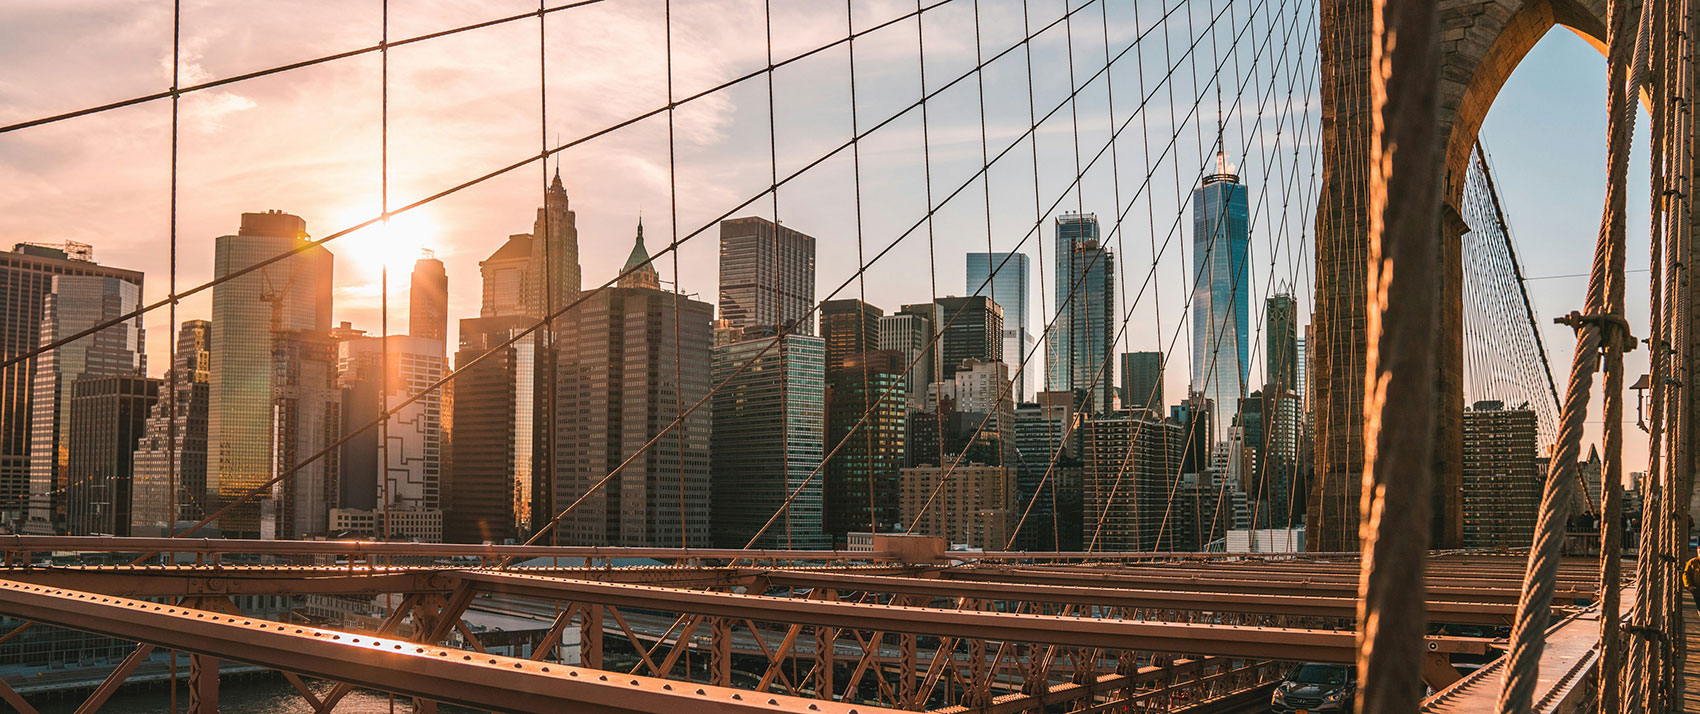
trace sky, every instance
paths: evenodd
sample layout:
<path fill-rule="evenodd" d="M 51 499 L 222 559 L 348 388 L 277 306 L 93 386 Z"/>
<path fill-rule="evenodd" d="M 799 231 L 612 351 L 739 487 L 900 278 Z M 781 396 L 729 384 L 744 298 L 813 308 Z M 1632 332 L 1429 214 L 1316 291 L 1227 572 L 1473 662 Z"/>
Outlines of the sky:
<path fill-rule="evenodd" d="M 478 263 L 513 233 L 530 232 L 546 177 L 558 167 L 576 211 L 585 288 L 611 279 L 628 254 L 640 216 L 652 254 L 680 239 L 679 251 L 655 261 L 662 279 L 709 303 L 716 299 L 716 220 L 723 215 L 771 217 L 817 238 L 817 299 L 860 297 L 889 311 L 932 295 L 965 294 L 963 252 L 1026 251 L 1036 271 L 1031 314 L 1055 310 L 1051 220 L 1065 211 L 1096 212 L 1116 256 L 1117 303 L 1127 319 L 1117 349 L 1168 353 L 1167 394 L 1184 394 L 1191 355 L 1186 321 L 1191 233 L 1188 194 L 1221 151 L 1252 190 L 1251 323 L 1262 325 L 1262 297 L 1286 287 L 1311 311 L 1317 107 L 1314 0 L 1075 3 L 1009 0 L 957 0 L 906 18 L 917 6 L 898 0 L 852 0 L 851 9 L 819 0 L 772 0 L 771 29 L 763 0 L 608 0 L 548 13 L 541 35 L 535 17 L 391 48 L 387 70 L 376 51 L 184 95 L 179 108 L 176 283 L 182 289 L 211 279 L 213 238 L 235 232 L 241 212 L 277 209 L 301 215 L 319 238 L 379 215 L 395 209 L 505 167 L 519 166 L 325 245 L 336 257 L 336 319 L 370 331 L 406 329 L 407 272 L 422 248 L 432 250 L 449 268 L 451 322 L 478 313 Z M 165 99 L 0 135 L 0 242 L 90 242 L 100 263 L 146 271 L 146 299 L 165 297 L 171 286 L 171 103 Z M 1585 271 L 1603 194 L 1603 59 L 1578 37 L 1559 29 L 1542 41 L 1505 87 L 1483 130 L 1527 275 L 1538 277 Z M 0 126 L 159 91 L 172 83 L 172 5 L 124 0 L 15 0 L 0 7 Z M 184 86 L 378 44 L 386 31 L 381 1 L 183 2 L 177 64 Z M 535 2 L 390 1 L 387 34 L 392 41 L 537 9 Z M 1580 279 L 1532 280 L 1536 308 L 1548 318 L 1579 308 Z M 163 370 L 171 322 L 163 309 L 147 316 L 151 371 Z M 1567 329 L 1549 325 L 1544 335 L 1562 384 L 1574 340 Z M 1641 273 L 1630 280 L 1631 318 L 1644 335 L 1646 283 Z M 177 320 L 208 317 L 210 296 L 184 299 Z M 1646 235 L 1646 203 L 1631 200 L 1630 236 Z M 851 93 L 847 22 L 856 27 L 854 104 Z M 1644 463 L 1645 446 L 1630 439 L 1630 471 Z M 573 145 L 545 162 L 536 159 L 543 145 Z M 1630 170 L 1645 196 L 1645 155 Z M 1645 371 L 1645 351 L 1630 354 L 1631 375 Z M 1031 355 L 1029 373 L 1042 374 L 1043 354 Z M 1253 358 L 1252 383 L 1262 383 L 1261 358 Z M 1644 243 L 1630 266 L 1645 268 Z"/>

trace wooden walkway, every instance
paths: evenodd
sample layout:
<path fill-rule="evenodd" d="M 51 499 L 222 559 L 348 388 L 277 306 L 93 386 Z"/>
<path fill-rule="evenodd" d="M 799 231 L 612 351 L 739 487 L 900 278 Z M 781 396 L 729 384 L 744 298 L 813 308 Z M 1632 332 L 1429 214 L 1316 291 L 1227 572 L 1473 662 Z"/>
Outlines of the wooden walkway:
<path fill-rule="evenodd" d="M 1695 604 L 1691 593 L 1685 593 L 1682 598 L 1687 608 L 1682 612 L 1684 630 L 1683 635 L 1688 646 L 1683 664 L 1683 691 L 1684 704 L 1683 711 L 1691 713 L 1700 713 L 1700 616 L 1694 608 Z"/>

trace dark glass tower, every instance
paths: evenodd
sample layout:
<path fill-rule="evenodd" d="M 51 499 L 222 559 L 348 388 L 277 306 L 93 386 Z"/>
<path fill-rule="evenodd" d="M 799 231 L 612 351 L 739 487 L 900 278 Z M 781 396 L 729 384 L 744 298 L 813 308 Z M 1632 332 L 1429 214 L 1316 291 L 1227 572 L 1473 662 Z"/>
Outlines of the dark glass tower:
<path fill-rule="evenodd" d="M 1095 214 L 1069 213 L 1056 218 L 1056 302 L 1059 312 L 1055 326 L 1047 336 L 1047 389 L 1051 391 L 1078 391 L 1086 394 L 1085 411 L 1099 414 L 1111 408 L 1115 377 L 1110 359 L 1115 335 L 1114 254 L 1100 243 L 1099 224 Z"/>
<path fill-rule="evenodd" d="M 825 347 L 821 338 L 801 335 L 761 336 L 717 347 L 713 353 L 713 382 L 723 386 L 712 396 L 712 536 L 717 547 L 743 548 L 760 532 L 752 547 L 788 549 L 828 548 L 831 544 L 823 530 L 823 479 L 818 476 L 824 448 Z M 787 508 L 784 504 L 792 492 L 798 493 Z M 767 523 L 777 512 L 780 516 L 771 525 Z"/>

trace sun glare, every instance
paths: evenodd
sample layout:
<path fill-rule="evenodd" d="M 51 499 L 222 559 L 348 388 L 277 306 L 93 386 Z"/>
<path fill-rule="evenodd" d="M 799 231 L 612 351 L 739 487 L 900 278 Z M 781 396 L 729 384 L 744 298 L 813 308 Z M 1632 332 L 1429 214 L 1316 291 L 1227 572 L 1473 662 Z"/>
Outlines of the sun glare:
<path fill-rule="evenodd" d="M 337 271 L 350 270 L 360 277 L 376 279 L 385 264 L 390 268 L 393 279 L 398 272 L 404 277 L 424 249 L 433 247 L 438 237 L 437 225 L 428 212 L 428 206 L 394 216 L 386 223 L 379 223 L 337 239 L 327 246 L 337 258 Z M 346 225 L 356 222 L 351 220 Z"/>

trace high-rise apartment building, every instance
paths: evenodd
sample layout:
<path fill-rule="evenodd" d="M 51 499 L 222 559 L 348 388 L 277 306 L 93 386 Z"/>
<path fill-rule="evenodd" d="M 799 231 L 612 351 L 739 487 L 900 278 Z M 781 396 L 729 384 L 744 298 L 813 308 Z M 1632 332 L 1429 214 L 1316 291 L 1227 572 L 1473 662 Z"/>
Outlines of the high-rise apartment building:
<path fill-rule="evenodd" d="M 323 246 L 309 245 L 305 221 L 286 212 L 243 213 L 239 232 L 216 238 L 214 276 L 221 279 L 257 263 L 300 249 L 288 258 L 214 286 L 212 300 L 213 330 L 210 354 L 207 487 L 210 511 L 233 502 L 269 481 L 296 458 L 311 456 L 336 437 L 334 430 L 321 442 L 314 428 L 292 429 L 293 445 L 273 449 L 279 437 L 274 399 L 288 389 L 334 390 L 334 362 L 327 332 L 331 326 L 333 257 Z M 250 498 L 221 518 L 221 531 L 232 537 L 258 537 L 261 532 L 261 504 Z M 324 507 L 323 493 L 315 504 L 305 501 L 324 487 L 320 484 L 302 484 L 302 505 L 318 510 Z M 310 418 L 324 405 L 322 396 L 300 393 L 284 398 L 318 403 L 301 415 Z M 323 459 L 306 475 L 298 474 L 285 482 L 322 478 Z M 312 374 L 302 374 L 293 357 L 313 362 Z M 329 377 L 319 374 L 321 361 Z M 284 495 L 274 489 L 273 499 Z"/>
<path fill-rule="evenodd" d="M 1082 543 L 1085 548 L 1105 551 L 1172 550 L 1174 530 L 1163 523 L 1172 487 L 1180 472 L 1182 428 L 1175 422 L 1146 415 L 1122 412 L 1091 417 L 1085 422 Z"/>
<path fill-rule="evenodd" d="M 739 328 L 770 327 L 785 329 L 795 325 L 793 334 L 814 335 L 813 322 L 809 317 L 814 307 L 815 283 L 815 238 L 759 217 L 741 217 L 720 222 L 719 291 L 720 316 Z"/>
<path fill-rule="evenodd" d="M 900 312 L 880 318 L 879 329 L 880 340 L 879 350 L 898 352 L 904 361 L 900 369 L 907 368 L 907 385 L 909 405 L 911 409 L 921 409 L 929 386 L 933 381 L 934 368 L 932 304 L 904 306 Z"/>
<path fill-rule="evenodd" d="M 1249 361 L 1249 236 L 1247 189 L 1218 156 L 1218 172 L 1206 177 L 1201 186 L 1192 192 L 1193 234 L 1192 328 L 1193 332 L 1191 389 L 1202 393 L 1215 404 L 1215 433 L 1225 436 L 1234 420 L 1240 398 L 1248 393 Z"/>
<path fill-rule="evenodd" d="M 147 537 L 171 536 L 175 522 L 197 521 L 206 514 L 208 388 L 210 379 L 211 322 L 189 319 L 180 325 L 171 367 L 159 386 L 160 397 L 154 404 L 134 453 L 131 498 L 131 535 Z"/>
<path fill-rule="evenodd" d="M 1463 543 L 1465 548 L 1528 547 L 1532 542 L 1545 479 L 1537 467 L 1537 419 L 1532 409 L 1508 409 L 1499 401 L 1479 401 L 1463 413 Z"/>
<path fill-rule="evenodd" d="M 618 287 L 598 292 L 566 312 L 556 339 L 572 348 L 559 350 L 556 373 L 559 385 L 554 500 L 564 506 L 590 493 L 557 527 L 561 544 L 628 546 L 704 546 L 710 542 L 710 454 L 712 411 L 698 408 L 650 446 L 649 441 L 710 393 L 711 385 L 713 306 L 676 293 L 640 287 Z M 617 474 L 593 494 L 590 490 L 611 474 Z"/>
<path fill-rule="evenodd" d="M 830 372 L 842 368 L 846 359 L 852 356 L 879 349 L 881 341 L 880 324 L 884 313 L 881 308 L 856 299 L 822 301 L 819 311 L 821 336 L 825 339 L 826 361 L 826 370 Z"/>
<path fill-rule="evenodd" d="M 1112 359 L 1118 319 L 1114 290 L 1114 254 L 1100 242 L 1100 227 L 1095 214 L 1066 213 L 1055 220 L 1056 262 L 1055 292 L 1058 317 L 1047 338 L 1047 391 L 1080 391 L 1086 395 L 1085 409 L 1089 413 L 1101 413 L 1112 409 L 1115 377 Z"/>
<path fill-rule="evenodd" d="M 1006 467 L 965 462 L 944 466 L 921 466 L 902 469 L 899 479 L 901 494 L 900 514 L 903 522 L 910 525 L 910 532 L 945 537 L 950 544 L 990 550 L 1006 550 L 1017 516 L 1014 507 L 1016 496 L 1012 471 Z"/>
<path fill-rule="evenodd" d="M 1026 523 L 1020 527 L 1018 546 L 1034 550 L 1072 551 L 1080 549 L 1082 513 L 1081 489 L 1082 468 L 1080 442 L 1081 430 L 1073 427 L 1075 395 L 1071 392 L 1040 392 L 1037 402 L 1017 405 L 1014 410 L 1014 440 L 1018 513 L 1026 513 Z"/>
<path fill-rule="evenodd" d="M 802 335 L 773 336 L 768 334 L 713 349 L 713 384 L 722 385 L 712 398 L 712 521 L 715 546 L 731 548 L 827 548 L 832 545 L 823 528 L 823 478 L 820 470 L 825 440 L 825 345 L 822 338 Z M 784 503 L 795 492 L 789 506 Z"/>
<path fill-rule="evenodd" d="M 440 347 L 445 345 L 447 333 L 448 307 L 448 281 L 444 264 L 427 249 L 416 262 L 411 274 L 408 334 L 420 338 L 437 341 Z"/>
<path fill-rule="evenodd" d="M 84 375 L 70 385 L 67 485 L 64 496 L 67 513 L 67 531 L 74 535 L 131 536 L 135 448 L 143 434 L 148 413 L 158 398 L 162 380 L 136 375 Z"/>
<path fill-rule="evenodd" d="M 1123 409 L 1147 409 L 1159 415 L 1165 414 L 1166 408 L 1163 393 L 1164 355 L 1160 352 L 1133 352 L 1121 354 L 1121 399 Z"/>
<path fill-rule="evenodd" d="M 1282 392 L 1302 393 L 1300 378 L 1301 341 L 1297 326 L 1297 310 L 1295 297 L 1288 293 L 1281 293 L 1266 299 L 1265 349 L 1266 353 L 1265 382 Z"/>
<path fill-rule="evenodd" d="M 909 408 L 905 395 L 908 391 L 904 373 L 909 357 L 898 351 L 880 350 L 847 357 L 843 366 L 827 375 L 831 397 L 827 405 L 827 453 L 832 454 L 825 469 L 825 530 L 836 541 L 842 541 L 851 532 L 867 532 L 891 528 L 900 522 L 897 476 L 907 457 Z"/>
<path fill-rule="evenodd" d="M 70 486 L 71 407 L 75 382 L 83 377 L 143 375 L 145 369 L 142 318 L 138 316 L 38 355 L 33 376 L 30 436 L 30 507 L 25 532 L 36 534 L 67 533 L 66 495 Z M 141 302 L 141 279 L 101 275 L 55 275 L 43 300 L 39 328 L 39 344 L 47 345 L 136 310 Z"/>
<path fill-rule="evenodd" d="M 1029 371 L 1023 363 L 1033 350 L 1029 305 L 1029 259 L 1025 253 L 985 252 L 971 252 L 966 254 L 966 294 L 973 296 L 986 296 L 1002 307 L 1004 314 L 1003 341 L 1003 359 L 1016 379 L 1014 399 L 1025 402 L 1032 392 L 1027 377 Z"/>

